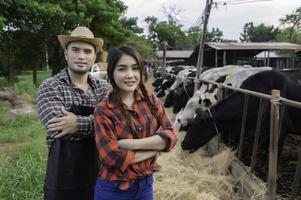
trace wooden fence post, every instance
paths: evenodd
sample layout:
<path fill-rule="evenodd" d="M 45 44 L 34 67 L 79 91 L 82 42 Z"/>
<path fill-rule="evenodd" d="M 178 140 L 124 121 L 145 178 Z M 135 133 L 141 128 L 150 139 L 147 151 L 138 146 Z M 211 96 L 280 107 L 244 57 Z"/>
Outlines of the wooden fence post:
<path fill-rule="evenodd" d="M 276 199 L 277 179 L 277 167 L 278 151 L 278 147 L 279 131 L 280 133 L 279 126 L 279 109 L 280 95 L 280 91 L 278 90 L 272 90 L 271 108 L 270 125 L 270 133 L 269 154 L 269 168 L 267 184 L 268 184 L 268 200 L 274 200 Z"/>
<path fill-rule="evenodd" d="M 299 146 L 298 151 L 298 159 L 295 173 L 294 180 L 293 182 L 291 195 L 294 196 L 297 194 L 297 191 L 300 184 L 301 174 L 301 149 Z"/>
<path fill-rule="evenodd" d="M 239 147 L 238 152 L 238 158 L 241 159 L 242 159 L 243 147 L 245 132 L 246 119 L 248 111 L 248 110 L 249 95 L 245 94 L 244 107 L 242 122 L 241 126 L 240 139 Z"/>

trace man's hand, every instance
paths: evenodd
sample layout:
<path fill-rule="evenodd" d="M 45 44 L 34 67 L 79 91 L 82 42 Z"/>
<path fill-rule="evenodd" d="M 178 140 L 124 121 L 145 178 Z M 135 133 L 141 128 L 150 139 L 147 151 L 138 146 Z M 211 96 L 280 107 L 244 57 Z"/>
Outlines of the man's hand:
<path fill-rule="evenodd" d="M 71 112 L 66 111 L 64 107 L 61 108 L 63 114 L 67 115 L 66 116 L 60 117 L 55 117 L 49 120 L 47 125 L 48 131 L 61 131 L 59 134 L 55 135 L 55 138 L 59 138 L 69 134 L 71 135 L 75 133 L 76 131 L 76 122 L 77 118 L 76 115 Z"/>

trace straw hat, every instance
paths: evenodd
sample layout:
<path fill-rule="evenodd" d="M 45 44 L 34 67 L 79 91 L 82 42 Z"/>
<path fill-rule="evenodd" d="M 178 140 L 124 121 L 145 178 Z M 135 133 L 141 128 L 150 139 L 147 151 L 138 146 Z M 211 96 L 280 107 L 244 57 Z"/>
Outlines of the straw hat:
<path fill-rule="evenodd" d="M 97 53 L 102 49 L 103 41 L 101 38 L 94 38 L 94 36 L 90 29 L 89 29 L 86 27 L 81 26 L 76 28 L 71 32 L 71 35 L 58 35 L 58 39 L 61 45 L 65 50 L 66 48 L 66 46 L 71 42 L 77 41 L 78 42 L 85 42 L 93 45 L 95 48 L 96 53 Z"/>

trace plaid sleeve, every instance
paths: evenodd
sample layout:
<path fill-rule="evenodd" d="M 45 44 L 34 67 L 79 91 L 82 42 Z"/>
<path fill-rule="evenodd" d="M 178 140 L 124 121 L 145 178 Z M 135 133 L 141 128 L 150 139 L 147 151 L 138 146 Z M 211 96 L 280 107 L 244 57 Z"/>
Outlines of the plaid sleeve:
<path fill-rule="evenodd" d="M 79 134 L 83 135 L 94 134 L 94 116 L 93 114 L 89 116 L 77 116 L 76 134 L 78 135 Z M 108 84 L 108 82 L 104 80 L 94 80 L 95 82 L 93 83 L 97 85 L 96 90 L 96 91 L 98 98 L 94 100 L 97 102 L 106 97 L 108 92 L 110 88 L 110 84 Z"/>
<path fill-rule="evenodd" d="M 171 121 L 166 113 L 164 108 L 159 99 L 153 95 L 153 98 L 157 106 L 158 110 L 157 112 L 158 112 L 159 117 L 158 121 L 161 126 L 157 132 L 157 134 L 163 138 L 167 143 L 167 147 L 162 151 L 168 152 L 173 148 L 177 141 L 176 132 L 174 127 Z"/>
<path fill-rule="evenodd" d="M 76 126 L 76 135 L 85 135 L 94 134 L 93 124 L 94 120 L 94 116 L 93 114 L 88 116 L 83 116 L 77 115 Z"/>
<path fill-rule="evenodd" d="M 99 155 L 102 161 L 105 165 L 117 168 L 124 172 L 130 163 L 134 158 L 134 151 L 130 151 L 125 149 L 120 149 L 117 142 L 117 138 L 115 134 L 116 130 L 116 127 L 113 122 L 111 117 L 107 114 L 108 110 L 107 111 L 102 101 L 96 106 L 95 113 L 95 120 L 94 124 L 95 130 L 95 140 Z M 99 106 L 100 103 L 104 106 Z"/>
<path fill-rule="evenodd" d="M 64 106 L 62 94 L 59 91 L 58 86 L 50 81 L 45 80 L 41 85 L 38 90 L 37 99 L 37 110 L 41 120 L 49 136 L 52 136 L 58 133 L 53 131 L 51 132 L 47 130 L 47 124 L 50 119 L 54 117 L 63 116 L 63 114 L 61 111 L 61 107 Z"/>
<path fill-rule="evenodd" d="M 85 135 L 94 134 L 94 114 L 93 114 L 89 116 L 77 116 L 76 134 L 79 135 L 77 134 Z M 108 84 L 108 82 L 104 80 L 99 80 L 95 81 L 94 79 L 96 85 L 97 85 L 96 90 L 97 96 L 98 98 L 94 100 L 97 102 L 106 97 L 108 92 L 110 88 L 110 84 Z"/>

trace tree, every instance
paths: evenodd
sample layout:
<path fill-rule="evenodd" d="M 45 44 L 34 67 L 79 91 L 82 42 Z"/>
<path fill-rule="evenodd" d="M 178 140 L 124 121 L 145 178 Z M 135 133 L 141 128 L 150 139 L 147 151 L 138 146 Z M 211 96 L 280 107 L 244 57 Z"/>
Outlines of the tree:
<path fill-rule="evenodd" d="M 197 46 L 199 45 L 200 41 L 201 30 L 199 26 L 192 26 L 194 27 L 190 27 L 187 32 L 187 36 L 190 42 L 192 49 L 193 49 Z"/>
<path fill-rule="evenodd" d="M 274 41 L 276 40 L 276 36 L 279 32 L 279 28 L 274 28 L 273 24 L 272 26 L 267 26 L 263 24 L 263 23 L 257 26 L 254 26 L 252 21 L 248 23 L 246 23 L 243 29 L 243 33 L 241 33 L 241 35 L 240 40 L 243 42 L 263 42 Z"/>
<path fill-rule="evenodd" d="M 293 41 L 294 33 L 296 33 L 296 31 L 300 30 L 301 26 L 301 7 L 297 8 L 292 14 L 285 15 L 285 17 L 280 19 L 281 24 L 284 25 L 288 25 L 289 37 L 288 36 L 289 41 Z"/>
<path fill-rule="evenodd" d="M 164 5 L 163 7 L 163 11 L 164 15 L 168 18 L 167 19 L 168 24 L 173 25 L 178 25 L 179 23 L 179 19 L 182 11 L 181 9 L 177 9 L 175 5 L 168 7 L 167 9 Z"/>
<path fill-rule="evenodd" d="M 276 39 L 277 41 L 284 42 L 290 42 L 294 43 L 301 44 L 301 32 L 297 32 L 299 31 L 293 29 L 292 31 L 291 27 L 289 27 L 287 28 L 281 29 L 279 33 L 277 34 Z"/>
<path fill-rule="evenodd" d="M 155 49 L 162 48 L 163 42 L 167 42 L 170 48 L 179 50 L 180 49 L 190 49 L 191 47 L 191 42 L 189 38 L 187 36 L 186 32 L 185 32 L 181 30 L 182 25 L 170 24 L 166 21 L 162 21 L 158 22 L 157 18 L 153 17 L 148 17 L 144 20 L 148 23 L 148 38 L 154 46 Z"/>
<path fill-rule="evenodd" d="M 220 30 L 218 29 L 220 28 L 212 28 L 212 30 L 207 33 L 206 37 L 206 41 L 209 42 L 218 42 L 222 41 L 223 32 Z"/>
<path fill-rule="evenodd" d="M 121 24 L 127 29 L 132 31 L 132 32 L 136 34 L 140 34 L 143 33 L 143 28 L 138 27 L 137 22 L 138 18 L 137 17 L 133 17 L 129 18 L 123 17 L 121 20 Z"/>
<path fill-rule="evenodd" d="M 250 42 L 249 34 L 250 30 L 254 28 L 253 23 L 254 22 L 249 22 L 245 24 L 243 28 L 243 33 L 240 33 L 241 37 L 240 35 L 240 40 L 243 42 Z"/>
<path fill-rule="evenodd" d="M 9 80 L 13 80 L 14 66 L 18 66 L 18 70 L 29 69 L 33 69 L 33 82 L 36 83 L 36 71 L 44 62 L 46 48 L 49 54 L 49 63 L 53 70 L 53 76 L 65 65 L 62 50 L 57 39 L 57 34 L 68 34 L 77 26 L 81 25 L 88 26 L 94 33 L 96 37 L 102 37 L 105 41 L 105 47 L 116 45 L 126 42 L 135 32 L 134 27 L 135 20 L 129 19 L 122 22 L 121 20 L 126 9 L 126 7 L 121 0 L 63 0 L 7 0 L 5 1 L 0 1 L 0 27 L 4 26 L 0 44 L 0 58 L 6 58 L 0 60 L 0 66 L 6 66 L 0 68 L 4 73 L 9 75 Z"/>
<path fill-rule="evenodd" d="M 131 37 L 126 44 L 133 47 L 134 48 L 140 52 L 143 57 L 147 59 L 151 59 L 154 58 L 154 49 L 152 45 L 149 40 L 148 40 L 142 36 L 139 36 L 135 35 Z"/>

